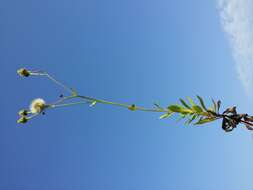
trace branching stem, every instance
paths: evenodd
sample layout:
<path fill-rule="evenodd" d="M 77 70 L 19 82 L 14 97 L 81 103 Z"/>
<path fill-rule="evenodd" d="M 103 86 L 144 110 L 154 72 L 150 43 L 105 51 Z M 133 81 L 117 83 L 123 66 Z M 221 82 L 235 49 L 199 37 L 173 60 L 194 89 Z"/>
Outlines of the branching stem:
<path fill-rule="evenodd" d="M 137 106 L 134 104 L 128 104 L 109 101 L 86 96 L 81 95 L 73 89 L 62 83 L 44 71 L 30 71 L 23 68 L 18 70 L 18 72 L 21 76 L 28 77 L 29 75 L 38 76 L 42 76 L 46 77 L 54 83 L 64 89 L 69 95 L 65 96 L 61 95 L 59 100 L 53 103 L 49 104 L 40 104 L 36 106 L 40 108 L 37 113 L 30 112 L 26 110 L 22 110 L 18 113 L 22 116 L 18 121 L 18 123 L 26 123 L 30 119 L 40 114 L 40 113 L 44 114 L 44 110 L 50 108 L 65 107 L 82 104 L 90 104 L 91 107 L 98 103 L 120 107 L 133 111 L 155 112 L 164 113 L 160 117 L 161 119 L 169 117 L 174 113 L 176 113 L 182 118 L 187 118 L 186 124 L 190 124 L 194 120 L 198 119 L 199 120 L 193 124 L 200 125 L 220 119 L 222 119 L 222 129 L 228 132 L 232 131 L 239 124 L 244 124 L 248 130 L 253 130 L 253 117 L 246 114 L 237 114 L 235 106 L 227 108 L 221 115 L 219 111 L 221 102 L 220 100 L 216 102 L 212 99 L 213 106 L 211 108 L 207 109 L 202 98 L 198 95 L 199 104 L 197 104 L 189 97 L 187 97 L 189 103 L 188 104 L 182 99 L 180 99 L 181 105 L 179 104 L 169 105 L 168 107 L 164 108 L 155 103 L 155 108 L 148 108 Z M 39 109 L 35 107 L 34 109 Z"/>

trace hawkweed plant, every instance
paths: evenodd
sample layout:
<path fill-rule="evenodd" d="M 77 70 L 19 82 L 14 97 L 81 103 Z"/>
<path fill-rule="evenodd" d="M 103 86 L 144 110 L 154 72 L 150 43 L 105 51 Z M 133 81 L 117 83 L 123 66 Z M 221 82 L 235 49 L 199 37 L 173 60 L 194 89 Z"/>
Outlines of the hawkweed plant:
<path fill-rule="evenodd" d="M 235 106 L 226 109 L 222 112 L 220 112 L 221 100 L 216 101 L 212 99 L 211 107 L 206 107 L 204 100 L 200 96 L 196 96 L 197 103 L 191 98 L 187 96 L 187 101 L 183 99 L 179 99 L 179 103 L 170 105 L 167 107 L 163 107 L 158 104 L 154 104 L 153 108 L 147 108 L 138 106 L 134 104 L 129 104 L 113 102 L 86 96 L 81 95 L 75 90 L 71 88 L 60 82 L 46 72 L 44 71 L 33 71 L 22 68 L 16 72 L 22 77 L 31 77 L 35 76 L 47 78 L 65 90 L 69 95 L 65 96 L 61 95 L 59 97 L 56 101 L 52 103 L 47 103 L 43 98 L 37 98 L 32 101 L 30 105 L 29 109 L 23 109 L 18 112 L 20 117 L 17 121 L 17 123 L 26 123 L 30 120 L 40 115 L 44 115 L 46 110 L 61 107 L 68 107 L 80 104 L 89 104 L 90 108 L 98 104 L 105 104 L 124 108 L 133 111 L 155 112 L 160 113 L 160 119 L 168 118 L 176 114 L 179 116 L 179 120 L 185 119 L 185 125 L 193 123 L 193 125 L 202 125 L 218 120 L 222 120 L 222 129 L 226 132 L 230 132 L 240 124 L 244 127 L 249 130 L 253 130 L 253 116 L 246 114 L 238 114 Z M 71 100 L 73 102 L 68 102 Z"/>

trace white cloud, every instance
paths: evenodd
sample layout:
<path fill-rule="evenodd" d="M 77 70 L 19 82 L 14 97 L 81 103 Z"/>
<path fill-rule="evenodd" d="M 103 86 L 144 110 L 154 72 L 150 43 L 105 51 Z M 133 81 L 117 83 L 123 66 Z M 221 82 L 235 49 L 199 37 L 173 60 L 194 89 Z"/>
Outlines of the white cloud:
<path fill-rule="evenodd" d="M 218 0 L 218 4 L 222 25 L 224 30 L 227 35 L 232 48 L 234 58 L 236 63 L 236 67 L 238 74 L 238 76 L 242 83 L 246 93 L 249 95 L 252 94 L 253 74 L 253 0 Z"/>

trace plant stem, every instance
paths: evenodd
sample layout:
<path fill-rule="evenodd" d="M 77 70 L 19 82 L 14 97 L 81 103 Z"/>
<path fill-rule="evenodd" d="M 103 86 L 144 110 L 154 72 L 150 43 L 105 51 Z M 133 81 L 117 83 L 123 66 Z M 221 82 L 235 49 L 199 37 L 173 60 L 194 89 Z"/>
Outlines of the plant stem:
<path fill-rule="evenodd" d="M 98 99 L 97 99 L 90 97 L 78 95 L 77 97 L 90 101 L 96 101 L 94 102 L 105 104 L 112 105 L 120 107 L 123 107 L 129 109 L 132 105 L 133 107 L 133 105 L 126 104 L 114 102 Z M 168 110 L 162 109 L 148 109 L 143 107 L 139 107 L 134 105 L 134 109 L 135 110 L 150 112 L 168 112 Z"/>
<path fill-rule="evenodd" d="M 94 98 L 80 95 L 73 95 L 75 96 L 71 96 L 65 97 L 56 102 L 52 104 L 51 105 L 52 108 L 58 107 L 62 107 L 76 105 L 86 103 L 90 103 L 94 102 L 104 104 L 111 105 L 115 106 L 122 107 L 129 109 L 132 105 L 108 101 Z M 134 110 L 150 112 L 168 112 L 168 110 L 162 109 L 149 109 L 142 107 L 135 106 L 134 109 Z M 81 102 L 65 103 L 63 104 L 64 101 L 74 99 L 76 98 L 80 98 L 86 100 L 85 102 Z"/>
<path fill-rule="evenodd" d="M 88 102 L 75 102 L 71 103 L 67 103 L 63 104 L 51 105 L 52 108 L 61 107 L 65 107 L 75 105 L 87 103 Z"/>

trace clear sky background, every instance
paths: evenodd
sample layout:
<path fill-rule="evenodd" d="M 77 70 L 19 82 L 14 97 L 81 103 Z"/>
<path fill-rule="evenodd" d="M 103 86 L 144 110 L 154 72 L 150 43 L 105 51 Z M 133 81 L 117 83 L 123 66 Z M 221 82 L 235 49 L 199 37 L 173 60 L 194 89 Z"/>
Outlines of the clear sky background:
<path fill-rule="evenodd" d="M 189 126 L 185 127 L 182 122 L 177 123 L 175 119 L 159 120 L 159 114 L 153 113 L 134 112 L 101 104 L 89 109 L 87 105 L 48 111 L 46 115 L 35 119 L 22 127 L 16 123 L 18 110 L 28 107 L 32 99 L 40 97 L 52 103 L 63 91 L 45 78 L 20 78 L 15 71 L 21 67 L 45 70 L 70 86 L 76 88 L 81 94 L 110 100 L 135 104 L 148 107 L 157 102 L 164 106 L 177 102 L 179 97 L 202 95 L 207 101 L 211 97 L 222 100 L 222 108 L 234 105 L 238 105 L 238 111 L 252 113 L 252 96 L 246 93 L 235 63 L 240 64 L 240 60 L 235 59 L 236 45 L 230 38 L 234 33 L 226 29 L 226 22 L 219 16 L 223 14 L 216 1 L 193 0 L 189 1 L 181 0 L 174 1 L 156 0 L 48 0 L 41 1 L 22 0 L 1 0 L 0 5 L 0 62 L 1 66 L 0 137 L 0 189 L 7 190 L 150 190 L 186 189 L 190 190 L 211 189 L 249 190 L 253 188 L 252 176 L 253 140 L 252 133 L 242 128 L 235 129 L 232 133 L 225 133 L 221 128 L 221 122 L 216 122 L 200 127 Z"/>

